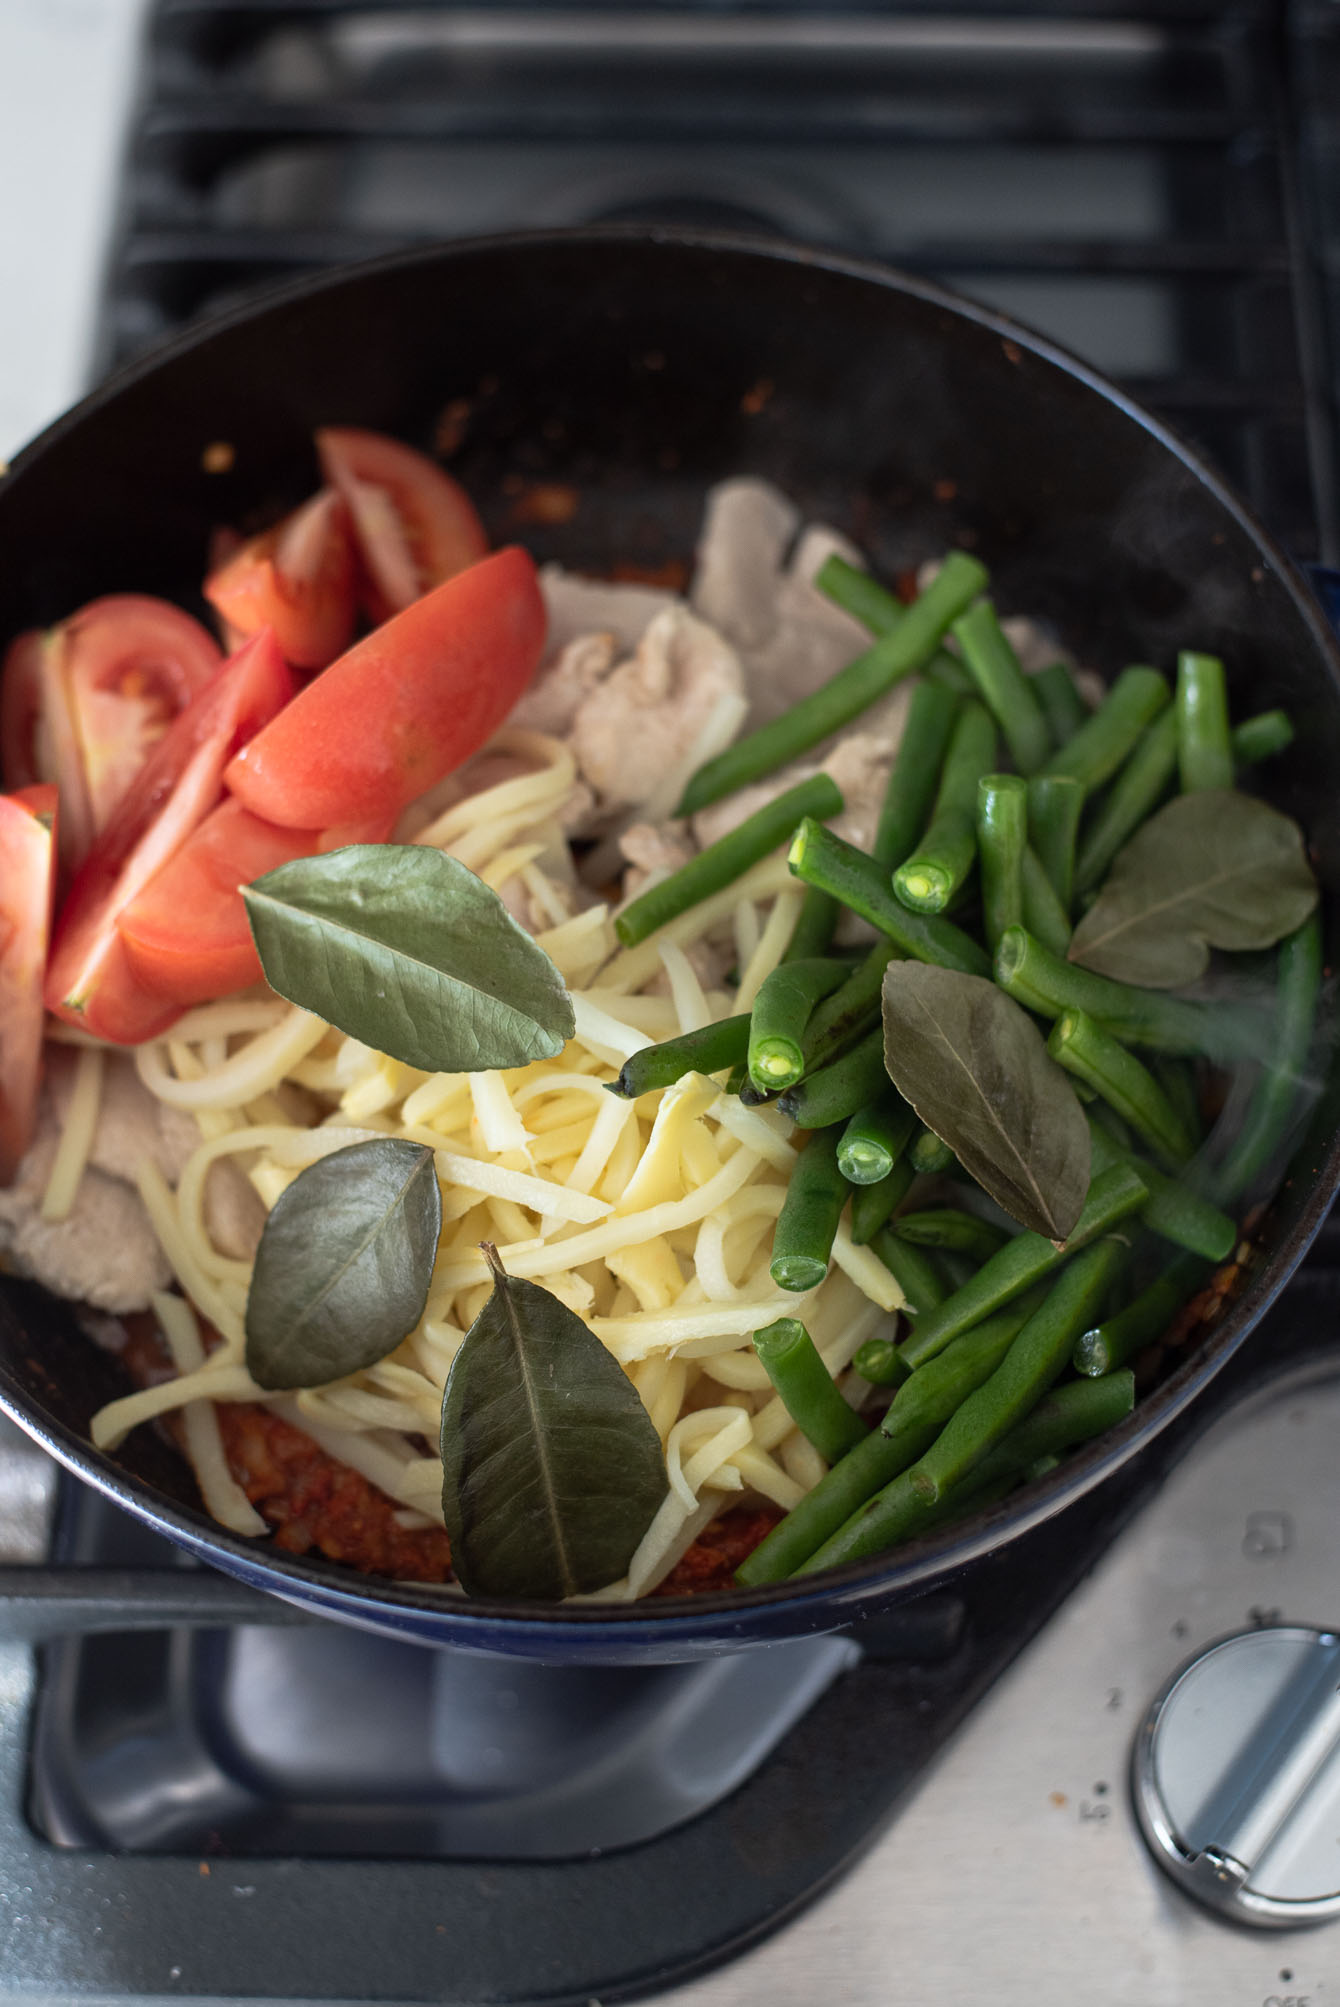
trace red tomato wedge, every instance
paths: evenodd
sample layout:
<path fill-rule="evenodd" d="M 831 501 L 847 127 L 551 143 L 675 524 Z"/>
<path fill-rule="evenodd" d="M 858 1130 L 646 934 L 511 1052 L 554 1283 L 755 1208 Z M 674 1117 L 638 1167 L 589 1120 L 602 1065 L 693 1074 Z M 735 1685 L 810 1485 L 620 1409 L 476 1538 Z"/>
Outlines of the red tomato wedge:
<path fill-rule="evenodd" d="M 116 917 L 116 925 L 138 982 L 179 1006 L 204 1002 L 256 983 L 263 976 L 239 888 L 284 863 L 332 848 L 323 832 L 280 827 L 252 815 L 236 799 L 225 799 L 211 812 L 146 888 Z M 384 818 L 361 829 L 339 831 L 340 842 L 381 842 L 391 833 Z"/>
<path fill-rule="evenodd" d="M 431 460 L 403 443 L 375 432 L 351 428 L 325 428 L 316 433 L 316 446 L 326 481 L 340 492 L 349 510 L 365 576 L 364 593 L 370 618 L 379 623 L 409 605 L 415 598 L 476 563 L 488 550 L 487 536 L 475 508 L 462 487 Z"/>
<path fill-rule="evenodd" d="M 46 1006 L 65 1020 L 115 1042 L 134 1043 L 161 1034 L 177 1016 L 177 1008 L 147 989 L 134 974 L 115 924 L 117 916 L 173 857 L 220 798 L 222 773 L 231 756 L 289 700 L 295 684 L 268 629 L 237 654 L 174 722 L 151 755 L 137 783 L 77 874 L 58 920 L 46 986 Z"/>
<path fill-rule="evenodd" d="M 241 545 L 207 577 L 203 593 L 221 615 L 229 632 L 248 637 L 267 625 L 272 626 L 281 651 L 289 662 L 304 669 L 324 668 L 348 646 L 353 630 L 355 607 L 355 561 L 345 501 L 332 489 L 326 488 L 275 527 Z"/>
<path fill-rule="evenodd" d="M 50 934 L 56 863 L 57 789 L 46 783 L 0 799 L 0 1184 L 10 1181 L 32 1138 L 40 1085 L 43 1026 L 42 980 Z"/>
<path fill-rule="evenodd" d="M 22 634 L 10 647 L 4 670 L 3 726 L 6 778 L 17 784 L 31 777 L 56 781 L 61 795 L 61 851 L 66 864 L 76 868 L 110 819 L 170 722 L 216 676 L 224 659 L 215 641 L 199 623 L 172 604 L 148 596 L 125 594 L 97 599 L 46 633 Z"/>
<path fill-rule="evenodd" d="M 362 640 L 300 692 L 284 713 L 254 739 L 226 770 L 225 784 L 254 815 L 287 827 L 318 828 L 397 813 L 478 750 L 504 720 L 540 662 L 547 616 L 534 564 L 526 551 L 513 547 L 492 555 L 429 593 Z"/>

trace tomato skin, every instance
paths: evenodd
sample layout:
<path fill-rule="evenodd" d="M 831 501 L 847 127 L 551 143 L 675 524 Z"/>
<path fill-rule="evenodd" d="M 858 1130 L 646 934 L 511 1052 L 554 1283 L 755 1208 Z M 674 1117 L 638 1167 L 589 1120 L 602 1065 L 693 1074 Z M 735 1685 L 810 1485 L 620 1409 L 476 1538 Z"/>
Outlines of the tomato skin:
<path fill-rule="evenodd" d="M 291 698 L 295 682 L 268 629 L 245 646 L 178 717 L 152 753 L 132 794 L 125 800 L 74 879 L 58 919 L 45 992 L 47 1007 L 60 1017 L 117 1043 L 135 1043 L 161 1034 L 174 1021 L 179 1009 L 150 991 L 136 977 L 115 924 L 116 917 L 172 858 L 220 798 L 222 773 L 230 757 Z"/>
<path fill-rule="evenodd" d="M 316 828 L 397 813 L 474 753 L 501 724 L 531 678 L 542 653 L 547 619 L 534 563 L 520 547 L 509 547 L 448 581 L 367 636 L 304 689 L 278 720 L 261 732 L 228 767 L 224 783 L 255 815 L 291 827 Z"/>
<path fill-rule="evenodd" d="M 271 625 L 283 655 L 294 667 L 323 669 L 348 647 L 354 625 L 356 570 L 347 506 L 339 494 L 327 487 L 273 528 L 245 542 L 211 571 L 202 591 L 222 617 L 228 633 L 247 637 Z"/>
<path fill-rule="evenodd" d="M 238 887 L 293 859 L 315 852 L 320 838 L 316 831 L 281 828 L 252 815 L 231 797 L 213 809 L 139 895 L 117 914 L 115 924 L 137 981 L 170 1002 L 186 1006 L 226 995 L 259 980 L 261 971 Z"/>
<path fill-rule="evenodd" d="M 282 827 L 256 818 L 234 798 L 226 798 L 210 813 L 145 889 L 117 915 L 116 926 L 137 981 L 178 1006 L 207 1002 L 260 981 L 263 974 L 239 888 L 284 863 L 334 847 L 327 839 L 333 833 L 340 842 L 383 842 L 390 833 L 384 818 L 368 826 L 331 833 Z"/>
<path fill-rule="evenodd" d="M 32 1138 L 40 1089 L 43 1028 L 42 981 L 50 933 L 57 857 L 56 828 L 58 796 L 54 785 L 43 783 L 0 798 L 0 996 L 0 1184 L 9 1183 Z"/>
<path fill-rule="evenodd" d="M 370 618 L 378 624 L 411 604 L 414 599 L 478 562 L 488 552 L 488 538 L 472 502 L 462 487 L 436 463 L 401 442 L 378 433 L 356 428 L 326 428 L 316 431 L 317 449 L 326 481 L 340 492 L 349 510 L 364 575 L 363 595 Z"/>
<path fill-rule="evenodd" d="M 61 851 L 65 865 L 76 868 L 112 816 L 170 722 L 217 674 L 224 659 L 212 637 L 190 616 L 172 604 L 146 595 L 118 594 L 96 599 L 47 632 L 19 635 L 6 656 L 0 730 L 7 780 L 15 786 L 37 778 L 54 780 L 62 792 Z"/>

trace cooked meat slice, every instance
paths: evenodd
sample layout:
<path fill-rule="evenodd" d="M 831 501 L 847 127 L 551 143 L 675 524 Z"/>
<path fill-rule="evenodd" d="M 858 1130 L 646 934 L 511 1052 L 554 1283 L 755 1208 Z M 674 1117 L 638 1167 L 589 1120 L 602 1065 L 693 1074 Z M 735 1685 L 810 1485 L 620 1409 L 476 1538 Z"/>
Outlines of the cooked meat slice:
<path fill-rule="evenodd" d="M 823 685 L 870 645 L 870 633 L 813 586 L 814 575 L 829 555 L 836 553 L 852 563 L 861 563 L 858 551 L 826 526 L 812 525 L 803 534 L 789 568 L 778 580 L 775 601 L 775 628 L 767 640 L 744 656 L 751 701 L 748 729 L 756 729 Z"/>
<path fill-rule="evenodd" d="M 692 769 L 732 741 L 746 710 L 743 672 L 736 652 L 712 629 L 676 602 L 659 612 L 648 627 L 632 659 L 621 664 L 577 710 L 571 741 L 581 776 L 596 792 L 602 808 L 638 807 L 653 822 L 669 812 Z"/>
<path fill-rule="evenodd" d="M 546 662 L 561 652 L 577 637 L 600 633 L 613 633 L 621 653 L 632 652 L 655 616 L 667 607 L 681 603 L 674 593 L 640 584 L 604 581 L 580 576 L 550 562 L 540 569 L 540 582 L 548 615 Z"/>
<path fill-rule="evenodd" d="M 37 1135 L 11 1186 L 0 1191 L 0 1253 L 9 1257 L 17 1269 L 60 1295 L 116 1314 L 145 1308 L 153 1291 L 167 1287 L 172 1274 L 136 1191 L 127 1183 L 100 1170 L 86 1170 L 71 1214 L 61 1222 L 43 1221 L 40 1208 L 58 1142 L 59 1128 L 49 1099 L 45 1098 Z"/>
<path fill-rule="evenodd" d="M 540 672 L 534 684 L 521 698 L 508 718 L 508 725 L 546 733 L 562 738 L 570 732 L 582 702 L 605 680 L 612 670 L 621 651 L 617 637 L 609 631 L 580 634 L 562 648 Z"/>
<path fill-rule="evenodd" d="M 748 652 L 762 647 L 777 629 L 777 593 L 784 555 L 798 528 L 799 513 L 778 489 L 760 479 L 745 477 L 720 483 L 708 493 L 690 596 L 694 611 L 718 629 L 739 651 Z"/>
<path fill-rule="evenodd" d="M 228 1465 L 253 1505 L 275 1529 L 275 1545 L 297 1556 L 317 1550 L 328 1558 L 363 1572 L 402 1580 L 439 1583 L 450 1579 L 450 1548 L 447 1534 L 440 1528 L 408 1529 L 397 1524 L 398 1507 L 359 1473 L 333 1459 L 298 1428 L 262 1405 L 221 1403 L 216 1407 Z"/>
<path fill-rule="evenodd" d="M 201 1141 L 200 1129 L 191 1113 L 161 1104 L 140 1080 L 132 1058 L 127 1053 L 104 1053 L 100 1110 L 88 1161 L 91 1167 L 132 1184 L 142 1161 L 152 1161 L 168 1181 L 174 1184 L 184 1164 Z M 70 1047 L 47 1045 L 47 1073 L 56 1120 L 64 1121 L 73 1091 L 76 1055 Z"/>
<path fill-rule="evenodd" d="M 738 1507 L 713 1520 L 654 1591 L 652 1596 L 678 1596 L 729 1590 L 733 1585 L 734 1572 L 777 1523 L 781 1515 L 773 1506 Z"/>
<path fill-rule="evenodd" d="M 643 822 L 634 823 L 620 833 L 618 840 L 619 848 L 629 867 L 624 876 L 623 891 L 625 899 L 634 896 L 654 878 L 661 879 L 679 869 L 693 857 L 697 848 L 684 822 L 672 822 L 660 825 Z"/>
<path fill-rule="evenodd" d="M 844 794 L 844 812 L 830 824 L 837 833 L 864 849 L 872 842 L 893 759 L 902 733 L 910 689 L 896 690 L 877 711 L 872 712 L 862 728 L 835 739 L 821 764 Z M 820 764 L 809 760 L 784 769 L 774 777 L 741 790 L 697 813 L 691 821 L 692 835 L 702 848 L 716 841 L 777 796 L 820 770 Z"/>
<path fill-rule="evenodd" d="M 255 1255 L 267 1217 L 265 1205 L 247 1178 L 232 1160 L 224 1158 L 215 1161 L 207 1172 L 204 1191 L 204 1222 L 210 1241 L 220 1254 L 236 1260 L 250 1261 Z"/>

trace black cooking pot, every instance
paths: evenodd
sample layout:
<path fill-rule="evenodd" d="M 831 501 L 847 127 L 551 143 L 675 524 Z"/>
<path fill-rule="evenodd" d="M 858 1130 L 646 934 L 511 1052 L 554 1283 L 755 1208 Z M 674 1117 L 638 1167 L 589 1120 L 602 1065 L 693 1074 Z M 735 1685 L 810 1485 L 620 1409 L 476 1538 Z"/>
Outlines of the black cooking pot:
<path fill-rule="evenodd" d="M 839 257 L 713 235 L 604 229 L 459 243 L 304 282 L 187 334 L 105 385 L 23 452 L 0 487 L 0 637 L 58 619 L 100 592 L 143 590 L 194 604 L 211 528 L 264 524 L 316 486 L 311 434 L 318 424 L 368 425 L 429 447 L 446 432 L 463 440 L 451 461 L 496 535 L 591 571 L 657 567 L 691 555 L 705 489 L 725 475 L 750 472 L 775 480 L 808 513 L 847 529 L 886 576 L 959 543 L 987 561 L 1003 609 L 1048 616 L 1081 658 L 1111 675 L 1131 659 L 1170 665 L 1180 645 L 1223 654 L 1239 713 L 1284 704 L 1299 728 L 1271 795 L 1306 826 L 1328 888 L 1340 879 L 1340 653 L 1302 578 L 1213 470 L 1114 387 L 1040 337 L 923 281 Z M 88 1446 L 88 1416 L 122 1386 L 63 1305 L 16 1284 L 0 1300 L 0 1405 L 69 1468 L 194 1554 L 267 1591 L 360 1624 L 433 1642 L 569 1663 L 673 1659 L 838 1627 L 908 1597 L 1061 1510 L 1139 1452 L 1206 1387 L 1280 1291 L 1322 1221 L 1340 1178 L 1334 1067 L 1260 1240 L 1260 1266 L 1208 1340 L 1116 1430 L 1068 1460 L 1052 1478 L 937 1538 L 792 1586 L 626 1607 L 542 1607 L 477 1600 L 368 1580 L 321 1560 L 296 1560 L 222 1530 L 201 1511 L 184 1464 L 146 1429 L 115 1463 Z M 541 493 L 555 486 L 576 490 L 569 519 Z"/>

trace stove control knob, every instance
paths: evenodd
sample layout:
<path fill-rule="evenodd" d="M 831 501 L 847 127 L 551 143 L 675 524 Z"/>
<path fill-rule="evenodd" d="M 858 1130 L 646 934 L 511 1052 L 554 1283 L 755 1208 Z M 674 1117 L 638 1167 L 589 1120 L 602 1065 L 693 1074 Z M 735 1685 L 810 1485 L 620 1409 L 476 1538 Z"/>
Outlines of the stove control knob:
<path fill-rule="evenodd" d="M 1288 1929 L 1340 1916 L 1340 1634 L 1282 1625 L 1252 1630 L 1221 1639 L 1181 1669 L 1154 1700 L 1142 1724 L 1133 1754 L 1133 1794 L 1140 1825 L 1158 1863 L 1186 1893 L 1241 1923 Z"/>

